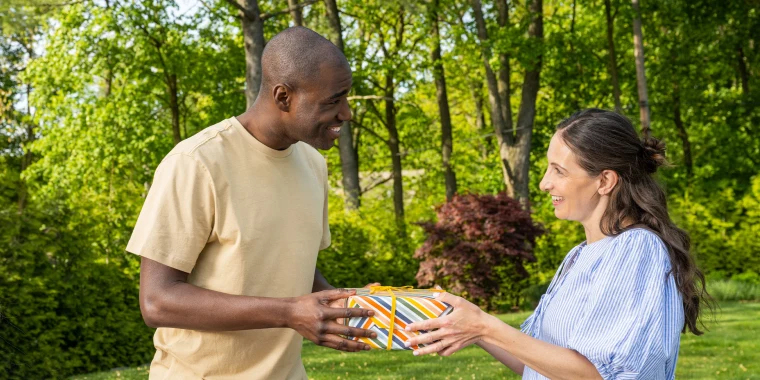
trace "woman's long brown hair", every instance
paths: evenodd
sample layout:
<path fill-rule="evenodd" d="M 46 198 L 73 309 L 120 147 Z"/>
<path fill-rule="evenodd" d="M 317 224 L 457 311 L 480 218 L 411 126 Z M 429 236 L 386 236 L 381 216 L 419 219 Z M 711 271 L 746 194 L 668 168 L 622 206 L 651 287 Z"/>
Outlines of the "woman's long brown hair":
<path fill-rule="evenodd" d="M 695 335 L 701 335 L 702 331 L 698 327 L 701 307 L 705 305 L 713 310 L 714 302 L 706 291 L 704 275 L 697 267 L 690 251 L 690 239 L 687 233 L 675 225 L 668 214 L 666 194 L 653 177 L 658 167 L 666 165 L 665 144 L 651 136 L 649 129 L 643 132 L 643 138 L 639 137 L 629 119 L 614 112 L 597 109 L 585 109 L 560 122 L 557 128 L 560 137 L 578 157 L 579 164 L 592 176 L 597 176 L 604 170 L 614 170 L 618 175 L 619 181 L 610 194 L 610 202 L 600 222 L 601 231 L 606 235 L 617 235 L 633 225 L 644 225 L 660 237 L 668 250 L 676 285 L 682 296 L 685 318 L 683 333 L 687 329 Z"/>

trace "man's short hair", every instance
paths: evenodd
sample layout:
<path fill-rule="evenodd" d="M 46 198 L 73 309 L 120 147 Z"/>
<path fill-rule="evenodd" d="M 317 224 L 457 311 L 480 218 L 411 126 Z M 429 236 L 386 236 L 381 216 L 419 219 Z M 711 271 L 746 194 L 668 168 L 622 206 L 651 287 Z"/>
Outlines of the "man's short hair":
<path fill-rule="evenodd" d="M 320 70 L 329 65 L 351 69 L 342 52 L 331 42 L 322 36 L 308 28 L 296 26 L 284 30 L 273 37 L 266 45 L 262 55 L 262 86 L 261 91 L 267 91 L 273 86 L 279 83 L 285 83 L 294 88 L 306 86 L 319 76 Z"/>

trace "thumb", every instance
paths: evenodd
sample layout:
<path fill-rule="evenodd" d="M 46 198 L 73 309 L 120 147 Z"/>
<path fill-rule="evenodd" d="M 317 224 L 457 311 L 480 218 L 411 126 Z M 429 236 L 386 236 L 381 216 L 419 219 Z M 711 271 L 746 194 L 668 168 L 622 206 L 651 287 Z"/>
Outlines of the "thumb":
<path fill-rule="evenodd" d="M 442 302 L 446 303 L 450 305 L 454 305 L 459 297 L 457 297 L 447 292 L 443 292 L 441 293 L 435 293 L 434 296 L 436 300 Z"/>
<path fill-rule="evenodd" d="M 368 289 L 372 287 L 373 286 L 381 286 L 381 283 L 377 282 L 372 282 L 374 283 L 370 283 L 364 286 L 364 288 L 368 288 Z"/>

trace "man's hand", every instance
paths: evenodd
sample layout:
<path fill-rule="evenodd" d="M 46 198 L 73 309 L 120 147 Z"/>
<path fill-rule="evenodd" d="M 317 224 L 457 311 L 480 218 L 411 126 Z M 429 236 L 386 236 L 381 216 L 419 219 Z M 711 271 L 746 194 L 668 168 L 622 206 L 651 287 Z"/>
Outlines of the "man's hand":
<path fill-rule="evenodd" d="M 344 299 L 338 299 L 329 303 L 329 306 L 333 308 L 344 308 L 346 304 L 346 300 Z M 373 286 L 381 286 L 381 283 L 377 282 L 373 282 L 375 283 L 370 283 L 364 286 L 363 288 L 369 289 Z M 343 318 L 339 318 L 335 321 L 339 324 L 343 325 L 344 324 L 344 320 Z"/>
<path fill-rule="evenodd" d="M 307 339 L 319 345 L 342 351 L 354 352 L 371 349 L 369 345 L 340 337 L 339 335 L 350 337 L 365 337 L 376 338 L 376 333 L 363 329 L 345 326 L 336 322 L 337 318 L 368 317 L 373 315 L 374 311 L 358 308 L 345 308 L 329 307 L 337 301 L 340 306 L 344 299 L 354 295 L 356 291 L 343 289 L 335 289 L 308 294 L 294 299 L 287 324 Z"/>

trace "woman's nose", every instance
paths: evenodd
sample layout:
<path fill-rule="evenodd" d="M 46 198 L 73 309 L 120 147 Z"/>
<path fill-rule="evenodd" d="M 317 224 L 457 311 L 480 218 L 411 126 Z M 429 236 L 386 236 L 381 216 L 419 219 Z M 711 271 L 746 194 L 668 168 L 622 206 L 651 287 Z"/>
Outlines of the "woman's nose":
<path fill-rule="evenodd" d="M 540 190 L 547 192 L 550 190 L 551 184 L 545 173 L 539 185 Z"/>

